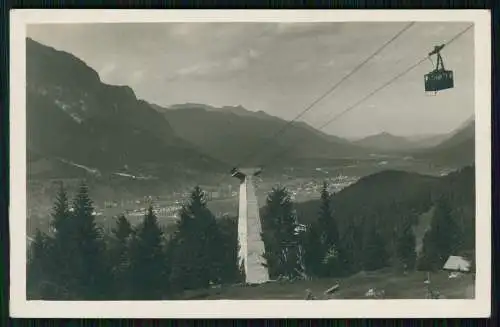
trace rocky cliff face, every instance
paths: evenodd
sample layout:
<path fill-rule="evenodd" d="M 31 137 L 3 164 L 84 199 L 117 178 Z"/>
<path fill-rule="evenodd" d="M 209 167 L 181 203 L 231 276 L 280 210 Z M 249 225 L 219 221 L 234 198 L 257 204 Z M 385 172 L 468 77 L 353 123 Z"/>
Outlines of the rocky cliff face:
<path fill-rule="evenodd" d="M 46 157 L 59 158 L 111 171 L 126 167 L 140 169 L 155 167 L 160 169 L 189 170 L 200 170 L 220 169 L 218 162 L 205 155 L 201 155 L 195 147 L 177 136 L 164 116 L 155 110 L 147 102 L 137 99 L 132 89 L 126 86 L 115 86 L 102 83 L 97 73 L 82 61 L 71 54 L 53 49 L 27 38 L 26 50 L 27 70 L 27 133 L 28 153 L 37 153 Z"/>

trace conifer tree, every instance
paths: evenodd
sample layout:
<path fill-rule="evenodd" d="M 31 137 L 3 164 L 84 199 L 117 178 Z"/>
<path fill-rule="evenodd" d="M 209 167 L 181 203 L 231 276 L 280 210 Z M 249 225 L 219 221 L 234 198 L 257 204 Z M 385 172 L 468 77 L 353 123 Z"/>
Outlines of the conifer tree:
<path fill-rule="evenodd" d="M 402 225 L 397 238 L 396 244 L 396 248 L 397 256 L 399 260 L 403 265 L 407 269 L 411 270 L 415 267 L 416 253 L 416 239 L 413 230 L 412 226 L 411 219 L 402 219 Z"/>
<path fill-rule="evenodd" d="M 221 219 L 217 223 L 221 238 L 219 243 L 220 247 L 219 255 L 220 259 L 220 281 L 224 283 L 230 283 L 242 281 L 238 265 L 238 252 L 239 246 L 238 242 L 237 219 L 226 217 Z"/>
<path fill-rule="evenodd" d="M 328 190 L 328 184 L 324 181 L 321 192 L 320 209 L 318 221 L 319 227 L 322 232 L 321 240 L 325 247 L 326 252 L 332 245 L 337 245 L 339 240 L 338 229 L 335 219 L 333 218 L 333 214 L 331 206 L 331 196 Z"/>
<path fill-rule="evenodd" d="M 66 191 L 62 183 L 57 194 L 55 202 L 53 209 L 51 225 L 57 238 L 60 234 L 61 238 L 66 230 L 68 222 L 70 218 L 70 212 L 69 203 Z"/>
<path fill-rule="evenodd" d="M 268 196 L 262 217 L 263 239 L 265 246 L 265 256 L 271 278 L 275 278 L 281 275 L 291 278 L 301 275 L 301 271 L 302 267 L 299 248 L 299 239 L 296 233 L 297 221 L 290 196 L 285 187 L 275 187 Z"/>
<path fill-rule="evenodd" d="M 305 249 L 305 263 L 306 271 L 309 276 L 313 276 L 318 277 L 322 275 L 323 269 L 322 260 L 324 257 L 324 250 L 321 243 L 320 237 L 321 233 L 318 229 L 318 224 L 311 224 L 307 229 L 305 237 L 304 245 Z"/>
<path fill-rule="evenodd" d="M 47 239 L 46 249 L 47 253 L 47 270 L 51 281 L 58 286 L 59 292 L 53 296 L 59 296 L 63 298 L 74 296 L 72 290 L 74 290 L 73 281 L 74 276 L 72 263 L 75 258 L 75 254 L 72 249 L 76 246 L 74 236 L 74 227 L 72 223 L 72 216 L 66 191 L 62 183 L 57 194 L 52 213 L 52 218 L 50 223 L 52 228 L 53 237 Z"/>
<path fill-rule="evenodd" d="M 388 260 L 388 254 L 385 248 L 385 243 L 383 238 L 376 229 L 369 226 L 367 226 L 365 232 L 365 238 L 363 244 L 363 269 L 367 271 L 371 271 L 380 269 L 387 266 Z"/>
<path fill-rule="evenodd" d="M 49 271 L 47 270 L 48 258 L 48 237 L 38 229 L 36 230 L 34 238 L 29 248 L 28 256 L 27 279 L 27 291 L 29 299 L 43 299 L 45 294 L 43 294 L 42 286 L 44 282 L 48 282 L 50 279 Z"/>
<path fill-rule="evenodd" d="M 123 244 L 129 238 L 133 231 L 133 229 L 130 223 L 124 215 L 122 213 L 116 220 L 116 226 L 112 231 L 112 233 L 116 240 Z"/>
<path fill-rule="evenodd" d="M 71 260 L 68 262 L 73 276 L 70 276 L 71 288 L 77 298 L 84 300 L 94 300 L 106 298 L 109 285 L 109 271 L 105 259 L 105 247 L 103 242 L 101 233 L 95 221 L 93 204 L 89 196 L 86 184 L 82 182 L 79 187 L 77 194 L 73 202 L 73 210 L 68 234 L 72 239 L 67 241 L 66 249 L 67 253 L 71 254 Z"/>
<path fill-rule="evenodd" d="M 130 297 L 130 291 L 132 283 L 130 265 L 130 252 L 129 250 L 130 240 L 133 230 L 131 225 L 124 215 L 120 215 L 116 220 L 116 227 L 112 231 L 112 238 L 109 252 L 112 272 L 113 286 L 114 284 L 113 296 L 116 298 L 125 298 Z"/>
<path fill-rule="evenodd" d="M 173 251 L 173 259 L 171 279 L 171 283 L 177 290 L 203 288 L 207 287 L 211 283 L 220 282 L 220 272 L 223 267 L 221 266 L 220 245 L 219 241 L 221 238 L 215 218 L 206 205 L 204 194 L 200 187 L 195 187 L 191 194 L 189 203 L 183 205 L 180 211 L 180 218 L 177 231 L 173 241 L 175 248 Z"/>
<path fill-rule="evenodd" d="M 322 246 L 322 257 L 323 273 L 328 276 L 338 274 L 340 271 L 340 253 L 341 249 L 339 240 L 338 229 L 336 222 L 333 216 L 331 205 L 331 196 L 328 190 L 328 184 L 324 181 L 321 192 L 320 208 L 318 222 L 318 228 L 323 232 L 320 238 Z"/>
<path fill-rule="evenodd" d="M 150 206 L 142 222 L 138 227 L 133 238 L 131 246 L 131 266 L 133 293 L 134 298 L 138 300 L 158 300 L 162 298 L 168 290 L 166 287 L 168 262 L 164 252 L 163 233 L 160 227 L 152 206 Z"/>
<path fill-rule="evenodd" d="M 339 235 L 331 204 L 331 195 L 328 190 L 328 184 L 324 182 L 321 190 L 320 203 L 320 207 L 318 213 L 318 219 L 308 229 L 306 240 L 306 260 L 309 272 L 317 276 L 331 276 L 340 274 L 345 270 L 346 258 L 342 258 L 342 246 Z"/>
<path fill-rule="evenodd" d="M 341 266 L 342 264 L 342 269 L 341 273 L 346 274 L 350 272 L 355 272 L 361 268 L 361 262 L 359 253 L 360 243 L 362 244 L 361 228 L 355 225 L 354 221 L 350 221 L 341 239 L 341 252 L 339 257 Z"/>

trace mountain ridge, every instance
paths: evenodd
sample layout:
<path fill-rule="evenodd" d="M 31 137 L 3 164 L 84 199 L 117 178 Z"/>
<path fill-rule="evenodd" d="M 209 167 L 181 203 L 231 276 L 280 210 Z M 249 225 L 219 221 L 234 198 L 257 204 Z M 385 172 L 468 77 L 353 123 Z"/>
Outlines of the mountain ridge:
<path fill-rule="evenodd" d="M 433 147 L 422 150 L 415 155 L 418 158 L 429 160 L 438 164 L 447 165 L 457 165 L 461 166 L 474 164 L 475 160 L 475 121 L 468 119 L 462 124 L 445 139 L 440 143 Z"/>
<path fill-rule="evenodd" d="M 49 47 L 27 38 L 26 43 L 26 95 L 28 160 L 32 162 L 34 150 L 48 158 L 62 158 L 67 161 L 105 171 L 112 171 L 132 169 L 139 173 L 176 175 L 180 171 L 221 172 L 249 155 L 254 154 L 246 164 L 271 165 L 310 163 L 349 158 L 364 159 L 374 152 L 394 152 L 446 164 L 470 163 L 470 151 L 474 133 L 468 127 L 473 117 L 465 122 L 464 133 L 452 133 L 430 148 L 413 145 L 424 141 L 412 141 L 386 133 L 368 137 L 354 142 L 343 138 L 325 133 L 302 121 L 290 122 L 262 111 L 251 111 L 240 105 L 218 107 L 196 103 L 177 104 L 166 108 L 138 98 L 129 86 L 111 85 L 102 82 L 98 73 L 80 59 L 70 53 Z M 385 138 L 386 146 L 377 145 L 377 138 Z M 376 142 L 368 145 L 370 138 Z M 273 138 L 279 130 L 279 137 Z M 46 129 L 48 120 L 51 127 Z"/>
<path fill-rule="evenodd" d="M 105 171 L 114 171 L 126 168 L 168 175 L 178 175 L 173 171 L 205 170 L 209 171 L 221 169 L 221 163 L 207 155 L 200 153 L 196 147 L 175 134 L 169 122 L 146 101 L 138 99 L 132 89 L 127 86 L 109 85 L 101 82 L 98 74 L 83 61 L 71 54 L 48 47 L 31 39 L 26 38 L 26 80 L 27 144 L 28 148 L 51 158 L 62 158 L 82 165 L 96 167 Z M 46 128 L 49 121 L 51 128 Z"/>
<path fill-rule="evenodd" d="M 237 162 L 252 152 L 258 152 L 254 164 L 260 164 L 269 159 L 274 160 L 276 155 L 280 156 L 280 163 L 284 160 L 309 159 L 334 159 L 355 156 L 366 156 L 365 151 L 344 139 L 323 133 L 303 122 L 290 122 L 260 111 L 256 112 L 250 111 L 241 106 L 232 107 L 228 106 L 217 108 L 211 106 L 182 104 L 183 105 L 175 105 L 161 111 L 172 125 L 176 134 L 202 149 L 214 154 L 215 158 L 227 162 Z M 280 131 L 279 137 L 273 137 Z M 287 126 L 286 130 L 282 129 Z"/>
<path fill-rule="evenodd" d="M 268 120 L 273 120 L 278 124 L 284 125 L 289 124 L 296 127 L 300 127 L 325 140 L 351 146 L 358 150 L 355 154 L 364 156 L 366 153 L 375 152 L 382 154 L 391 154 L 410 155 L 423 153 L 427 149 L 432 149 L 447 140 L 453 137 L 456 131 L 460 129 L 474 121 L 474 116 L 472 116 L 450 133 L 408 136 L 401 136 L 392 134 L 386 131 L 356 139 L 348 139 L 325 133 L 302 121 L 296 121 L 291 123 L 285 120 L 261 111 L 252 111 L 247 109 L 240 105 L 236 106 L 226 106 L 218 107 L 197 103 L 186 103 L 172 105 L 166 108 L 154 104 L 155 108 L 166 115 L 168 120 L 173 111 L 186 110 L 190 110 L 194 111 L 198 114 L 207 112 L 211 113 L 232 114 L 243 117 L 253 117 Z M 190 139 L 191 142 L 196 144 L 200 141 Z M 338 155 L 333 158 L 337 159 Z"/>
<path fill-rule="evenodd" d="M 394 135 L 384 131 L 378 134 L 370 135 L 355 141 L 352 143 L 371 149 L 386 151 L 398 151 L 411 149 L 420 147 L 417 142 L 410 141 L 407 137 L 399 136 Z"/>

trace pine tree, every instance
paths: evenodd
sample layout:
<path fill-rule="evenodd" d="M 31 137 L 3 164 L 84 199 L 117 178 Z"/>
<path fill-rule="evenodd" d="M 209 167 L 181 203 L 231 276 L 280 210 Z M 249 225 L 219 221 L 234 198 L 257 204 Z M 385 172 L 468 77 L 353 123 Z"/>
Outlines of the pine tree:
<path fill-rule="evenodd" d="M 299 239 L 296 233 L 297 221 L 290 196 L 287 190 L 283 187 L 275 187 L 270 193 L 267 199 L 262 218 L 263 235 L 263 239 L 265 246 L 265 257 L 267 261 L 270 277 L 275 278 L 281 275 L 291 278 L 301 275 L 302 264 L 300 258 Z"/>
<path fill-rule="evenodd" d="M 340 242 L 341 251 L 339 255 L 339 261 L 341 265 L 340 273 L 345 276 L 359 271 L 363 269 L 363 264 L 365 252 L 366 235 L 367 227 L 369 220 L 363 217 L 358 217 L 352 216 L 347 223 L 341 237 Z"/>
<path fill-rule="evenodd" d="M 133 231 L 132 227 L 130 223 L 124 215 L 122 214 L 117 218 L 116 222 L 116 226 L 112 231 L 112 233 L 116 240 L 117 240 L 121 243 L 125 243 L 128 238 L 129 238 Z"/>
<path fill-rule="evenodd" d="M 53 208 L 51 223 L 53 237 L 47 240 L 47 270 L 51 280 L 57 287 L 58 291 L 52 292 L 52 296 L 57 298 L 64 299 L 70 298 L 75 296 L 74 292 L 73 271 L 73 262 L 75 259 L 75 254 L 73 250 L 77 245 L 74 236 L 74 227 L 72 221 L 72 214 L 70 210 L 67 194 L 63 184 L 61 184 Z"/>
<path fill-rule="evenodd" d="M 184 289 L 194 289 L 207 287 L 211 282 L 214 283 L 220 282 L 220 271 L 224 268 L 221 263 L 220 249 L 221 245 L 220 242 L 221 236 L 214 216 L 207 207 L 203 191 L 199 187 L 195 187 L 191 194 L 190 201 L 181 208 L 177 232 L 173 241 L 174 246 L 171 282 L 173 286 L 177 287 L 177 291 Z"/>
<path fill-rule="evenodd" d="M 82 182 L 79 187 L 78 192 L 73 202 L 73 209 L 70 227 L 68 233 L 73 238 L 68 243 L 66 248 L 67 254 L 71 254 L 71 259 L 69 262 L 72 276 L 70 276 L 71 288 L 77 298 L 83 300 L 93 300 L 102 299 L 107 296 L 110 276 L 108 274 L 108 269 L 105 258 L 105 247 L 103 242 L 101 233 L 95 221 L 93 204 L 89 196 L 86 184 Z"/>
<path fill-rule="evenodd" d="M 358 253 L 359 244 L 362 238 L 359 237 L 359 228 L 351 221 L 346 228 L 346 231 L 344 232 L 340 242 L 342 247 L 341 250 L 339 261 L 342 266 L 342 274 L 345 274 L 356 271 L 361 268 Z"/>
<path fill-rule="evenodd" d="M 341 249 L 339 240 L 338 229 L 336 222 L 333 216 L 331 205 L 331 196 L 328 190 L 328 184 L 324 181 L 321 192 L 320 208 L 318 220 L 318 228 L 322 233 L 320 238 L 322 249 L 321 248 L 322 258 L 323 274 L 329 276 L 338 274 L 340 271 L 340 249 Z"/>
<path fill-rule="evenodd" d="M 130 252 L 129 250 L 130 240 L 133 230 L 131 225 L 124 215 L 120 215 L 116 220 L 116 227 L 111 231 L 112 237 L 109 251 L 111 267 L 112 267 L 112 276 L 114 288 L 113 291 L 113 296 L 118 299 L 131 297 L 130 292 L 132 281 L 130 274 L 131 274 L 130 267 Z"/>
<path fill-rule="evenodd" d="M 69 203 L 66 191 L 62 183 L 57 194 L 55 203 L 53 209 L 51 225 L 53 229 L 55 237 L 60 239 L 66 233 L 67 229 L 67 225 L 71 215 L 70 212 Z"/>
<path fill-rule="evenodd" d="M 406 269 L 410 270 L 415 267 L 416 253 L 416 240 L 410 219 L 403 219 L 401 229 L 397 238 L 396 244 L 396 248 L 397 256 L 399 260 L 403 265 Z"/>
<path fill-rule="evenodd" d="M 386 267 L 388 262 L 388 254 L 385 248 L 385 243 L 383 238 L 376 229 L 370 226 L 366 226 L 365 234 L 365 238 L 363 244 L 363 251 L 362 255 L 363 263 L 363 269 L 367 271 L 371 271 L 380 269 Z"/>
<path fill-rule="evenodd" d="M 305 237 L 305 263 L 306 271 L 309 276 L 313 276 L 317 277 L 321 276 L 323 272 L 322 267 L 323 269 L 322 261 L 324 253 L 320 238 L 321 233 L 318 229 L 318 224 L 311 224 L 307 229 Z"/>
<path fill-rule="evenodd" d="M 326 251 L 333 245 L 337 244 L 339 240 L 338 229 L 335 219 L 333 218 L 333 214 L 331 206 L 331 196 L 328 190 L 328 184 L 324 181 L 321 192 L 320 209 L 318 221 L 319 227 L 323 234 L 322 233 L 321 239 Z"/>
<path fill-rule="evenodd" d="M 168 262 L 164 250 L 163 237 L 163 233 L 158 223 L 156 215 L 154 214 L 152 206 L 150 206 L 142 222 L 138 227 L 135 233 L 131 246 L 131 269 L 133 288 L 133 297 L 137 300 L 158 300 L 162 298 L 168 290 L 166 286 Z"/>
<path fill-rule="evenodd" d="M 318 276 L 330 276 L 342 274 L 346 268 L 347 258 L 343 258 L 343 251 L 335 218 L 333 216 L 333 212 L 331 204 L 331 195 L 328 190 L 328 184 L 324 182 L 321 190 L 320 203 L 320 207 L 318 213 L 318 219 L 308 229 L 305 247 L 306 257 L 306 261 L 309 273 Z"/>
<path fill-rule="evenodd" d="M 48 237 L 37 228 L 33 241 L 30 245 L 28 256 L 27 279 L 27 287 L 28 299 L 43 299 L 44 296 L 42 288 L 44 282 L 50 282 L 50 277 L 48 269 L 47 271 L 48 257 Z"/>
<path fill-rule="evenodd" d="M 433 230 L 435 250 L 439 255 L 440 261 L 444 263 L 454 250 L 458 240 L 456 239 L 457 233 L 457 227 L 455 222 L 452 217 L 451 210 L 447 201 L 443 199 L 438 204 L 435 213 L 434 219 L 431 225 L 431 232 Z"/>
<path fill-rule="evenodd" d="M 220 281 L 223 283 L 230 283 L 239 282 L 243 280 L 238 267 L 238 252 L 239 246 L 238 242 L 237 219 L 227 217 L 221 219 L 217 223 L 221 238 L 219 243 L 220 247 L 219 255 L 220 269 Z"/>

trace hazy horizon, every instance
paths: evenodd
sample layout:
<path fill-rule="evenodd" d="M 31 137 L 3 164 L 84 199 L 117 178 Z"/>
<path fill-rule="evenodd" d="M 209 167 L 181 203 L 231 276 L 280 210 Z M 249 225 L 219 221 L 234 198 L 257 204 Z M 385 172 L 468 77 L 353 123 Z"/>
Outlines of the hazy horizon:
<path fill-rule="evenodd" d="M 125 23 L 103 24 L 56 24 L 30 25 L 26 35 L 38 42 L 75 55 L 96 71 L 104 83 L 130 86 L 139 98 L 164 107 L 176 104 L 197 103 L 219 107 L 240 105 L 251 111 L 260 111 L 288 120 L 293 118 L 405 26 L 408 22 L 372 23 L 342 23 Z M 424 63 L 341 118 L 325 128 L 323 132 L 351 139 L 356 139 L 385 132 L 399 136 L 408 136 L 447 133 L 454 130 L 474 114 L 474 42 L 472 29 L 442 50 L 445 67 L 454 71 L 455 88 L 433 96 L 425 95 L 423 87 L 423 75 L 434 68 L 431 63 Z M 467 27 L 468 23 L 428 23 L 418 22 L 305 115 L 302 120 L 316 128 L 422 58 L 436 45 L 446 42 Z"/>
<path fill-rule="evenodd" d="M 379 131 L 375 133 L 351 136 L 345 136 L 328 133 L 329 135 L 338 136 L 346 139 L 352 141 L 358 141 L 369 137 L 376 136 L 382 134 L 389 134 L 393 136 L 406 138 L 419 137 L 429 137 L 442 135 L 454 132 L 465 126 L 468 122 L 475 119 L 474 113 L 471 113 L 471 115 L 461 121 L 455 126 L 450 129 L 451 130 L 446 131 L 431 133 L 421 133 L 417 131 L 415 134 L 411 134 L 403 135 L 392 133 L 385 131 Z M 217 106 L 212 104 L 206 103 L 199 103 L 191 102 L 179 103 L 173 104 L 169 106 L 162 106 L 152 102 L 149 103 L 161 107 L 167 110 L 183 110 L 173 107 L 186 105 L 199 106 L 203 106 L 212 107 L 216 109 L 221 109 L 224 107 L 232 107 L 234 108 L 242 105 L 230 105 Z M 245 110 L 256 112 L 256 110 L 242 106 Z M 305 121 L 298 120 L 300 122 L 304 122 L 309 124 L 309 126 L 315 127 Z M 273 115 L 271 116 L 281 118 Z M 328 131 L 322 131 L 326 133 Z"/>

